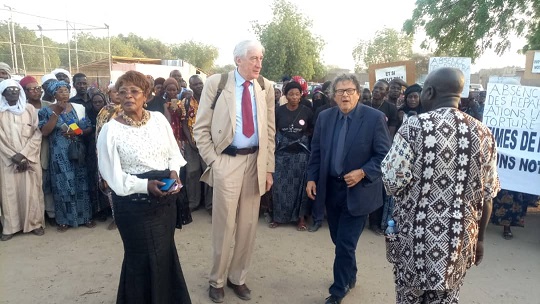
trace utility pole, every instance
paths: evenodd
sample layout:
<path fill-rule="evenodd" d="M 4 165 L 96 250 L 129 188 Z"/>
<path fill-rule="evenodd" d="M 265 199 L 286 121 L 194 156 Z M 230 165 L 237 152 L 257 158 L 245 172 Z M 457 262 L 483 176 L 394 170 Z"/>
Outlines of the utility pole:
<path fill-rule="evenodd" d="M 10 6 L 4 4 L 4 7 L 8 8 L 10 12 L 10 22 L 9 22 L 11 29 L 10 38 L 10 42 L 12 45 L 12 56 L 14 68 L 14 72 L 18 75 L 18 66 L 17 57 L 16 42 L 15 31 L 14 27 L 12 14 L 13 8 Z M 13 37 L 11 37 L 12 34 Z"/>
<path fill-rule="evenodd" d="M 109 85 L 111 81 L 112 62 L 111 45 L 110 30 L 109 25 L 105 23 L 104 24 L 107 29 L 108 41 L 108 50 L 109 72 Z"/>
<path fill-rule="evenodd" d="M 43 31 L 42 27 L 39 25 L 37 25 L 40 31 L 41 39 L 42 53 L 44 73 L 45 75 L 47 72 L 46 67 L 45 50 L 44 46 Z"/>

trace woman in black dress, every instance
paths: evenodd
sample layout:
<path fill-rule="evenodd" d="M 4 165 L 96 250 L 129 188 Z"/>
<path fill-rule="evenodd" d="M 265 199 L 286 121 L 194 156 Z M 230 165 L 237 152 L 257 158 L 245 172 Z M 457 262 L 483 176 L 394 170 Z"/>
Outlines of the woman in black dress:
<path fill-rule="evenodd" d="M 284 89 L 284 93 L 288 100 L 287 104 L 280 106 L 276 111 L 276 141 L 275 162 L 276 166 L 274 175 L 273 196 L 273 221 L 269 227 L 274 228 L 281 224 L 296 222 L 298 231 L 303 231 L 307 229 L 305 222 L 305 216 L 309 214 L 308 209 L 308 199 L 305 191 L 306 185 L 306 169 L 310 154 L 309 139 L 313 127 L 312 123 L 313 113 L 311 109 L 300 104 L 302 96 L 302 86 L 296 82 L 289 82 Z"/>

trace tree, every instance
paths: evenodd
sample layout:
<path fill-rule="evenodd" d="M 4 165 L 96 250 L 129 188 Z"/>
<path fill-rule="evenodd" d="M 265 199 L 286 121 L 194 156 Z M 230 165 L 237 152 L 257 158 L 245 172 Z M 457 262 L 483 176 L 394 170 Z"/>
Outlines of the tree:
<path fill-rule="evenodd" d="M 375 33 L 375 38 L 369 41 L 360 41 L 356 47 L 353 50 L 352 54 L 355 61 L 355 72 L 359 72 L 369 67 L 369 65 L 374 64 L 405 60 L 409 59 L 412 54 L 413 37 L 400 33 L 393 29 L 385 28 Z"/>
<path fill-rule="evenodd" d="M 412 59 L 415 63 L 416 71 L 417 78 L 421 76 L 422 75 L 427 75 L 429 71 L 429 58 L 434 56 L 431 54 L 423 54 L 415 53 L 411 55 L 411 61 Z"/>
<path fill-rule="evenodd" d="M 293 3 L 286 0 L 274 0 L 272 6 L 273 18 L 268 24 L 260 24 L 254 21 L 252 25 L 253 30 L 265 48 L 265 57 L 262 70 L 262 74 L 269 78 L 277 81 L 284 75 L 301 75 L 304 79 L 309 80 L 320 78 L 325 75 L 325 69 L 320 58 L 320 53 L 325 44 L 323 40 L 311 33 L 312 21 L 302 16 L 298 9 Z"/>
<path fill-rule="evenodd" d="M 428 38 L 422 42 L 423 49 L 432 49 L 432 43 L 435 42 L 434 51 L 435 56 L 450 56 L 471 57 L 473 61 L 479 57 L 488 49 L 493 49 L 499 55 L 510 49 L 511 45 L 509 38 L 513 35 L 522 36 L 528 33 L 529 43 L 536 42 L 529 46 L 539 47 L 540 34 L 537 33 L 540 28 L 540 0 L 495 0 L 491 1 L 479 0 L 425 0 L 416 2 L 416 7 L 413 12 L 411 18 L 405 21 L 403 28 L 408 34 L 413 34 L 420 29 L 424 29 Z"/>
<path fill-rule="evenodd" d="M 235 69 L 236 67 L 236 66 L 232 64 L 228 64 L 224 66 L 215 66 L 209 71 L 207 71 L 211 74 L 219 74 L 229 72 Z"/>
<path fill-rule="evenodd" d="M 201 43 L 197 42 L 191 40 L 191 41 L 186 42 L 172 46 L 171 52 L 172 56 L 186 61 L 195 66 L 205 71 L 210 70 L 214 65 L 214 63 L 217 58 L 219 54 L 218 49 L 214 46 Z"/>

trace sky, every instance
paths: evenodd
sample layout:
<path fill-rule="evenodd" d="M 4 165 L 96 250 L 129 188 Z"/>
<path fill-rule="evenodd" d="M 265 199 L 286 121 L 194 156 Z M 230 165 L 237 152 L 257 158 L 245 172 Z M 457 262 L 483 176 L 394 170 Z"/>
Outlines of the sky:
<path fill-rule="evenodd" d="M 131 1 L 97 0 L 81 2 L 66 1 L 61 5 L 49 1 L 31 0 L 24 2 L 9 0 L 4 0 L 0 12 L 0 20 L 9 20 L 10 13 L 6 5 L 18 13 L 13 13 L 13 21 L 35 30 L 38 24 L 44 29 L 44 34 L 58 42 L 67 41 L 66 31 L 51 31 L 66 28 L 66 19 L 76 28 L 103 27 L 105 23 L 110 25 L 110 35 L 133 33 L 144 38 L 155 38 L 167 44 L 178 43 L 192 40 L 216 46 L 219 50 L 218 65 L 233 64 L 232 54 L 234 46 L 242 40 L 256 38 L 252 30 L 252 22 L 267 23 L 272 19 L 271 0 L 221 0 L 173 1 L 167 0 L 155 1 Z M 354 66 L 352 51 L 359 41 L 372 39 L 376 31 L 386 27 L 401 30 L 403 23 L 411 15 L 415 0 L 386 0 L 383 5 L 377 1 L 361 1 L 339 0 L 327 1 L 296 0 L 292 1 L 302 15 L 313 21 L 312 33 L 320 37 L 327 43 L 321 57 L 325 65 L 334 65 L 352 70 Z M 517 54 L 517 50 L 525 44 L 525 39 L 512 39 L 512 49 L 501 56 L 489 51 L 472 66 L 472 73 L 486 67 L 525 66 L 525 56 Z M 90 31 L 95 36 L 107 36 L 107 29 Z M 417 38 L 413 52 L 426 52 L 419 48 L 421 40 Z M 41 17 L 57 19 L 60 21 L 49 20 Z M 35 15 L 28 16 L 21 13 Z"/>

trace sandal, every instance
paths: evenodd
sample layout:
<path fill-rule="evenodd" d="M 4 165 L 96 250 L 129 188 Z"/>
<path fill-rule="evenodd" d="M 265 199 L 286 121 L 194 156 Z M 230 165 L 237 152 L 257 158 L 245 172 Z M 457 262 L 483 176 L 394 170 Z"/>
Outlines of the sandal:
<path fill-rule="evenodd" d="M 298 224 L 297 229 L 297 231 L 306 231 L 307 229 L 307 225 L 306 227 L 305 223 L 300 223 L 302 224 Z"/>
<path fill-rule="evenodd" d="M 57 231 L 62 233 L 68 230 L 69 226 L 67 225 L 65 225 L 57 224 Z"/>
<path fill-rule="evenodd" d="M 513 237 L 513 235 L 511 231 L 509 230 L 504 230 L 503 233 L 503 238 L 507 240 L 511 240 Z"/>
<path fill-rule="evenodd" d="M 272 222 L 269 224 L 269 228 L 275 228 L 279 226 L 280 225 L 276 222 Z"/>
<path fill-rule="evenodd" d="M 96 223 L 92 220 L 91 220 L 83 225 L 87 226 L 86 227 L 90 228 L 94 228 L 96 227 Z"/>

